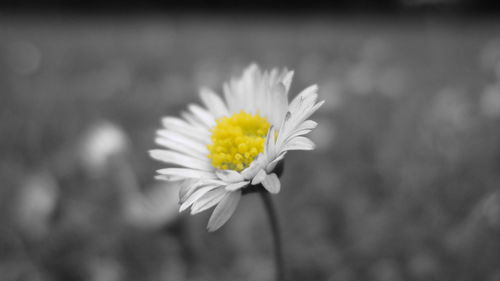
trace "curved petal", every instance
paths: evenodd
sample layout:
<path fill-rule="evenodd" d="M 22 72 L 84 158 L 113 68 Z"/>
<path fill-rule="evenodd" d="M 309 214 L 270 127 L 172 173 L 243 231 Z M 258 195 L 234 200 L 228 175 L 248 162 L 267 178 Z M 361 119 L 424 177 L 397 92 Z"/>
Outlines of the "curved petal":
<path fill-rule="evenodd" d="M 208 129 L 191 124 L 179 118 L 171 117 L 166 117 L 162 119 L 164 127 L 169 130 L 173 131 L 177 133 L 199 141 L 204 143 L 210 139 L 210 133 Z"/>
<path fill-rule="evenodd" d="M 246 186 L 251 182 L 248 181 L 243 181 L 241 182 L 233 183 L 226 186 L 225 189 L 228 191 L 235 191 L 242 188 Z"/>
<path fill-rule="evenodd" d="M 305 137 L 299 136 L 290 140 L 282 147 L 282 151 L 295 150 L 313 150 L 315 147 L 314 143 L 309 139 Z"/>
<path fill-rule="evenodd" d="M 194 104 L 189 104 L 188 108 L 194 116 L 194 117 L 208 128 L 214 127 L 216 123 L 214 117 L 211 113 L 199 106 Z"/>
<path fill-rule="evenodd" d="M 195 158 L 179 153 L 167 150 L 162 150 L 158 149 L 156 150 L 152 150 L 149 152 L 151 157 L 155 159 L 163 162 L 177 165 L 182 166 L 188 168 L 201 170 L 208 171 L 212 171 L 213 168 L 208 159 L 202 160 Z"/>
<path fill-rule="evenodd" d="M 235 192 L 228 192 L 223 198 L 217 206 L 211 216 L 208 223 L 207 227 L 208 231 L 212 232 L 216 230 L 220 227 L 227 222 L 234 212 L 238 204 L 241 197 L 241 191 L 237 191 Z"/>
<path fill-rule="evenodd" d="M 199 213 L 208 209 L 214 206 L 220 202 L 224 196 L 225 196 L 226 192 L 224 188 L 218 188 L 208 192 L 203 196 L 193 203 L 191 207 L 191 214 L 193 215 Z"/>
<path fill-rule="evenodd" d="M 279 193 L 280 189 L 280 181 L 276 174 L 274 173 L 267 175 L 262 182 L 262 184 L 266 190 L 273 194 Z"/>
<path fill-rule="evenodd" d="M 229 115 L 229 113 L 226 105 L 222 99 L 215 93 L 209 89 L 203 87 L 200 91 L 200 96 L 202 100 L 205 105 L 209 110 L 216 118 Z"/>
<path fill-rule="evenodd" d="M 208 192 L 220 186 L 216 185 L 208 185 L 200 188 L 194 192 L 182 203 L 180 207 L 179 212 L 181 212 L 188 208 L 195 202 Z"/>
<path fill-rule="evenodd" d="M 252 185 L 256 185 L 261 183 L 265 178 L 267 176 L 266 172 L 262 169 L 261 170 L 260 169 L 252 180 Z"/>
<path fill-rule="evenodd" d="M 245 180 L 251 180 L 257 173 L 261 168 L 265 166 L 266 158 L 264 154 L 260 153 L 254 160 L 250 165 L 250 166 L 241 172 L 241 174 Z"/>
<path fill-rule="evenodd" d="M 244 179 L 242 175 L 236 171 L 232 170 L 218 170 L 215 172 L 219 179 L 220 179 L 228 183 L 231 183 L 243 181 Z"/>
<path fill-rule="evenodd" d="M 286 88 L 282 83 L 277 83 L 279 84 L 274 85 L 270 93 L 270 105 L 272 106 L 267 114 L 270 122 L 273 126 L 278 127 L 281 125 L 283 118 L 284 118 L 288 108 L 288 94 Z"/>
<path fill-rule="evenodd" d="M 179 151 L 194 156 L 200 156 L 204 158 L 208 155 L 208 149 L 204 143 L 193 139 L 187 136 L 168 130 L 158 130 L 157 133 L 156 143 L 171 149 Z"/>
<path fill-rule="evenodd" d="M 171 180 L 176 180 L 191 179 L 189 178 L 196 179 L 217 179 L 216 175 L 214 173 L 206 171 L 197 170 L 186 168 L 167 168 L 163 169 L 157 170 L 158 173 L 164 176 L 165 176 L 166 179 Z"/>

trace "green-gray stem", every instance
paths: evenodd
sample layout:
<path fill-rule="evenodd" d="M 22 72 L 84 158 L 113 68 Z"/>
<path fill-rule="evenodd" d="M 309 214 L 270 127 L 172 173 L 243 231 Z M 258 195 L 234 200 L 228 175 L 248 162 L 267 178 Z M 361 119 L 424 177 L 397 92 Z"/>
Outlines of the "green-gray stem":
<path fill-rule="evenodd" d="M 274 250 L 276 273 L 276 281 L 285 281 L 284 259 L 282 247 L 282 243 L 280 229 L 276 211 L 273 204 L 272 198 L 270 193 L 266 191 L 262 192 L 259 192 L 264 204 L 265 209 L 269 219 L 270 226 L 272 231 L 274 246 Z"/>

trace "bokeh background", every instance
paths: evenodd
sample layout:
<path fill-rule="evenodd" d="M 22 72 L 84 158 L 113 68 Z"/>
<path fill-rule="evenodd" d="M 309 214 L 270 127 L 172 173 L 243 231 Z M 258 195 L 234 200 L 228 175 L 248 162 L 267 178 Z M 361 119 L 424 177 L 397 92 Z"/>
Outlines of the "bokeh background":
<path fill-rule="evenodd" d="M 1 5 L 0 35 L 0 280 L 10 281 L 229 280 L 274 280 L 271 235 L 258 195 L 245 196 L 232 219 L 220 230 L 210 234 L 204 229 L 210 212 L 194 216 L 177 213 L 177 186 L 153 180 L 155 170 L 163 166 L 149 158 L 147 151 L 156 147 L 153 141 L 162 116 L 178 114 L 188 102 L 198 102 L 197 89 L 204 85 L 221 92 L 222 83 L 254 61 L 265 68 L 286 67 L 296 70 L 291 95 L 316 82 L 326 103 L 313 118 L 320 124 L 311 137 L 318 145 L 314 152 L 293 152 L 287 158 L 282 192 L 275 197 L 283 231 L 289 280 L 359 281 L 448 280 L 500 281 L 500 27 L 493 1 L 371 1 L 339 1 L 332 3 L 310 1 L 281 8 L 284 3 L 230 3 L 222 1 L 195 1 L 167 3 L 145 2 L 47 1 L 7 1 Z"/>

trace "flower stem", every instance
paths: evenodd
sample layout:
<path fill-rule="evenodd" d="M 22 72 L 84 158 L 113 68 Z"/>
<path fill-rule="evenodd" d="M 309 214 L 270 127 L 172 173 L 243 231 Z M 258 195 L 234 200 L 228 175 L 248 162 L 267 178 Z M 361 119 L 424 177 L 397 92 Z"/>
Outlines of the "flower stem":
<path fill-rule="evenodd" d="M 281 235 L 276 210 L 275 210 L 271 196 L 269 192 L 259 192 L 263 201 L 265 209 L 269 219 L 270 226 L 272 231 L 274 246 L 274 250 L 276 273 L 276 281 L 285 281 L 284 260 L 282 245 Z"/>

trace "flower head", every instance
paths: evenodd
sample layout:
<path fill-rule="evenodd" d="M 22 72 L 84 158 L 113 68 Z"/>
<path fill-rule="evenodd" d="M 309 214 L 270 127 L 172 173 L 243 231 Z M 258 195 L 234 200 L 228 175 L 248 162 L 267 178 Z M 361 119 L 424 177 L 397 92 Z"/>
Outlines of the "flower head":
<path fill-rule="evenodd" d="M 245 188 L 261 185 L 269 192 L 274 194 L 280 192 L 280 182 L 275 168 L 290 150 L 314 150 L 314 143 L 304 136 L 316 127 L 317 123 L 308 119 L 325 101 L 317 102 L 317 86 L 313 85 L 303 90 L 289 104 L 288 95 L 293 75 L 292 71 L 275 69 L 262 72 L 257 65 L 250 65 L 240 78 L 234 79 L 224 85 L 224 100 L 209 89 L 201 89 L 200 94 L 204 107 L 192 104 L 181 114 L 182 118 L 167 117 L 162 120 L 164 127 L 157 132 L 156 143 L 166 149 L 151 150 L 151 156 L 156 159 L 177 166 L 158 170 L 157 178 L 170 181 L 181 181 L 180 198 L 180 211 L 191 208 L 191 214 L 195 214 L 216 206 L 209 220 L 208 231 L 214 231 L 224 224 L 234 212 Z"/>

